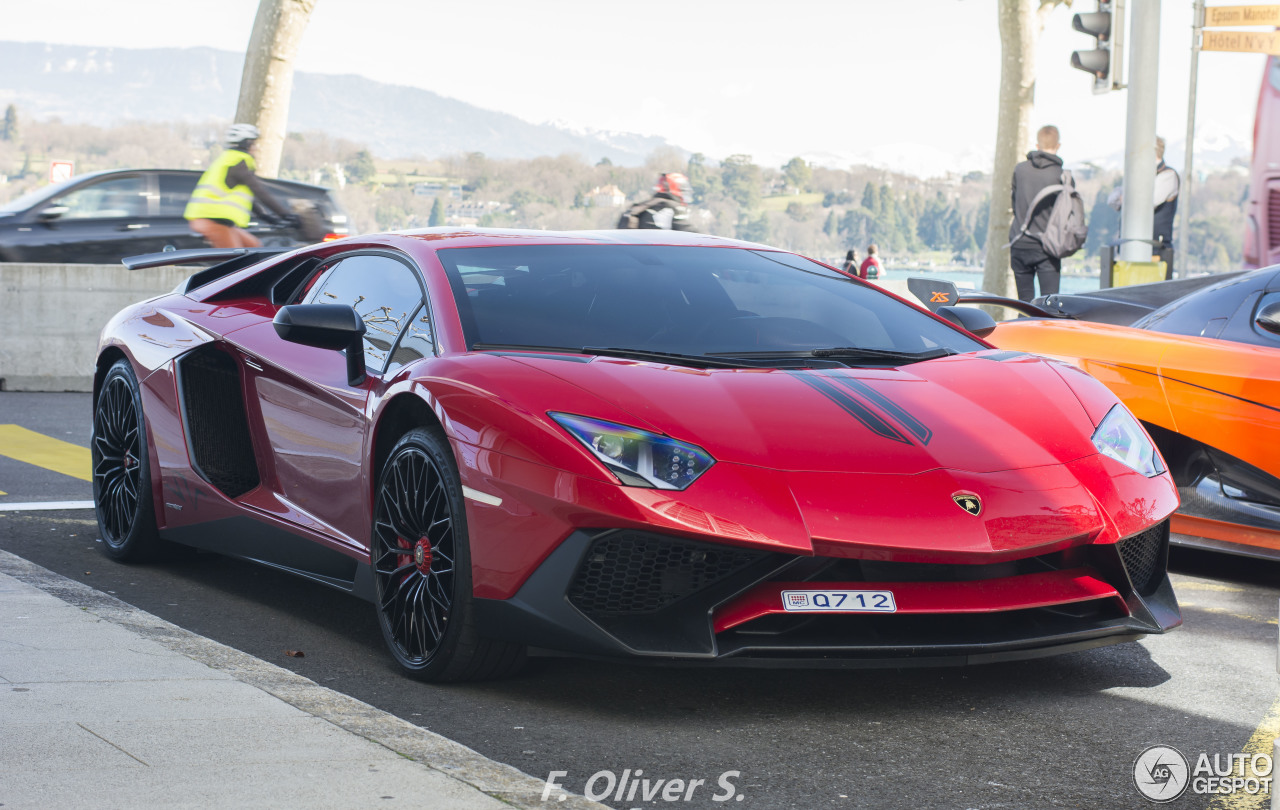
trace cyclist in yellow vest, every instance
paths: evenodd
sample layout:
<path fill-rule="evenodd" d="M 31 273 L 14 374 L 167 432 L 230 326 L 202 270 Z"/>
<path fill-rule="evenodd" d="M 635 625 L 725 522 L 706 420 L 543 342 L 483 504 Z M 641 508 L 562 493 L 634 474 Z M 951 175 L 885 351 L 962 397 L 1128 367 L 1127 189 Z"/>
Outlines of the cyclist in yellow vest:
<path fill-rule="evenodd" d="M 244 229 L 250 224 L 255 198 L 287 222 L 296 222 L 296 217 L 270 194 L 255 173 L 256 163 L 253 153 L 259 134 L 258 128 L 250 124 L 234 124 L 228 129 L 225 140 L 226 149 L 201 176 L 184 213 L 190 227 L 217 248 L 260 247 L 261 241 Z"/>

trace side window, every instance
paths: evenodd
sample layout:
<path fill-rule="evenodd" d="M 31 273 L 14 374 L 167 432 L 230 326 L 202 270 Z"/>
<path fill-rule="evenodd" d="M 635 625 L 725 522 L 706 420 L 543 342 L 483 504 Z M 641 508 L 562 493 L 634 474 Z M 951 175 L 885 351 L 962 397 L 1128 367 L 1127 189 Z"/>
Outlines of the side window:
<path fill-rule="evenodd" d="M 356 255 L 344 258 L 331 268 L 307 296 L 307 303 L 327 304 L 345 304 L 353 306 L 366 323 L 365 358 L 369 372 L 380 374 L 385 370 L 390 352 L 400 335 L 410 324 L 410 315 L 417 312 L 423 299 L 417 271 L 401 261 L 383 255 Z"/>
<path fill-rule="evenodd" d="M 66 206 L 69 210 L 61 216 L 61 220 L 97 218 L 131 218 L 148 216 L 148 199 L 147 178 L 143 176 L 132 176 L 112 179 L 74 190 L 56 200 L 53 204 Z"/>
<path fill-rule="evenodd" d="M 393 352 L 387 371 L 390 372 L 424 357 L 432 356 L 434 352 L 434 337 L 430 317 L 429 308 L 424 304 L 413 316 L 407 329 Z"/>
<path fill-rule="evenodd" d="M 198 175 L 159 174 L 159 200 L 158 215 L 164 217 L 182 217 L 190 197 L 198 180 Z"/>

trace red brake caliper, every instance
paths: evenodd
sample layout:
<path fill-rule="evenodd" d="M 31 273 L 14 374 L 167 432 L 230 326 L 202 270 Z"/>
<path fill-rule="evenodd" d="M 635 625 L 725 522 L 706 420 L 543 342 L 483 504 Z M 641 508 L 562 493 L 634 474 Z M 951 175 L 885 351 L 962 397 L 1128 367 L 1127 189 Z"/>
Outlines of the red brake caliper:
<path fill-rule="evenodd" d="M 430 541 L 426 538 L 422 538 L 412 544 L 404 538 L 397 537 L 397 545 L 407 553 L 397 555 L 397 567 L 403 567 L 412 562 L 419 572 L 424 575 L 429 574 L 432 561 L 432 549 Z M 403 577 L 409 576 L 407 571 Z"/>

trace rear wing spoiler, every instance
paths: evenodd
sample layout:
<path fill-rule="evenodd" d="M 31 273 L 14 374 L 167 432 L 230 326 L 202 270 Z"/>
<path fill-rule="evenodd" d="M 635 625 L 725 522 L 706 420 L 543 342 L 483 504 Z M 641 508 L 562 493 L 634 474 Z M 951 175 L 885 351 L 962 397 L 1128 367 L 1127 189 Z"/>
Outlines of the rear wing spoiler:
<path fill-rule="evenodd" d="M 982 291 L 960 290 L 953 282 L 917 277 L 908 278 L 908 290 L 930 311 L 936 313 L 940 308 L 962 304 L 1003 306 L 1033 317 L 1056 318 L 1072 318 L 1066 312 L 1048 310 L 1029 302 L 1009 298 Z"/>
<path fill-rule="evenodd" d="M 129 271 L 154 267 L 217 262 L 211 266 L 195 272 L 178 288 L 178 292 L 185 294 L 200 287 L 265 259 L 294 249 L 292 248 L 217 248 L 167 251 L 123 258 L 122 262 Z"/>
<path fill-rule="evenodd" d="M 252 257 L 257 260 L 281 253 L 292 248 L 210 248 L 166 251 L 123 258 L 122 262 L 129 271 L 154 267 L 212 262 L 220 262 L 245 257 Z M 252 262 L 246 262 L 243 267 Z"/>

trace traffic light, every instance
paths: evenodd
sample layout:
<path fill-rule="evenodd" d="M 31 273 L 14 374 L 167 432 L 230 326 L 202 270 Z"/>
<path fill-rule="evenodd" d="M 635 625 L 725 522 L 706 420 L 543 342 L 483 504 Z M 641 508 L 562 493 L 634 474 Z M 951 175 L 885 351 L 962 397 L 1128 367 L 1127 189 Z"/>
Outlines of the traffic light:
<path fill-rule="evenodd" d="M 1071 58 L 1071 66 L 1094 75 L 1094 94 L 1103 93 L 1123 87 L 1120 79 L 1122 64 L 1121 46 L 1123 37 L 1124 0 L 1098 0 L 1097 11 L 1075 14 L 1072 23 L 1073 29 L 1094 37 L 1097 41 L 1095 50 L 1073 51 Z"/>

